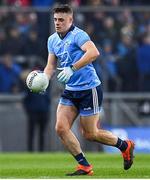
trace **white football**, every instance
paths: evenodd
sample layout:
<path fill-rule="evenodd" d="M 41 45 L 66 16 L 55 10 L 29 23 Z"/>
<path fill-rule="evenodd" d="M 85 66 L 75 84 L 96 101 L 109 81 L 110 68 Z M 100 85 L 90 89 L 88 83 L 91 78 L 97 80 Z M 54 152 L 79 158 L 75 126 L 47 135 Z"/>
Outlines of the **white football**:
<path fill-rule="evenodd" d="M 35 71 L 30 72 L 27 77 L 26 80 L 27 87 L 33 92 L 37 93 L 40 92 L 45 91 L 49 84 L 49 80 L 46 74 L 41 71 L 33 70 Z"/>

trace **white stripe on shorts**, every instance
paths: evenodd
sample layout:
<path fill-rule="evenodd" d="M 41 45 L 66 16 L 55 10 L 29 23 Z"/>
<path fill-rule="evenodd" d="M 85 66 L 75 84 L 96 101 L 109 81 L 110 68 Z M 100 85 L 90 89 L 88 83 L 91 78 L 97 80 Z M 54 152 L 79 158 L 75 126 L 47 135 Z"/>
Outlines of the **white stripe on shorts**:
<path fill-rule="evenodd" d="M 94 114 L 95 114 L 99 112 L 99 105 L 98 100 L 98 96 L 96 88 L 97 87 L 93 88 L 92 89 L 93 103 Z"/>

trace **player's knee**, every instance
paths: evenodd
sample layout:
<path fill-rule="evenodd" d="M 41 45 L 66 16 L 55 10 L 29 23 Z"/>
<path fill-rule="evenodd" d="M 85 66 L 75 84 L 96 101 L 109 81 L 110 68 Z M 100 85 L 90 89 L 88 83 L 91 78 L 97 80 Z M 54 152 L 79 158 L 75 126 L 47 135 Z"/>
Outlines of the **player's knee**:
<path fill-rule="evenodd" d="M 61 136 L 66 132 L 66 128 L 64 126 L 60 125 L 56 125 L 55 128 L 56 133 L 60 136 Z"/>
<path fill-rule="evenodd" d="M 83 134 L 86 139 L 90 141 L 92 141 L 96 140 L 97 134 L 95 132 L 87 133 L 89 132 L 84 132 Z"/>

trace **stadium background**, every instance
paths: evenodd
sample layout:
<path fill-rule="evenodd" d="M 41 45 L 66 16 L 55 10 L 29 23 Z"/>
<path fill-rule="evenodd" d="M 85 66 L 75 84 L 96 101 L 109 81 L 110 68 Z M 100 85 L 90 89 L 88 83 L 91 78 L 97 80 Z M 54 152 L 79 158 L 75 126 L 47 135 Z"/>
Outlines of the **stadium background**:
<path fill-rule="evenodd" d="M 69 3 L 73 5 L 75 12 L 75 24 L 87 31 L 91 38 L 96 44 L 100 51 L 101 55 L 94 64 L 98 74 L 103 83 L 104 95 L 104 99 L 103 108 L 101 113 L 102 117 L 102 121 L 101 126 L 111 130 L 123 138 L 129 137 L 135 140 L 136 144 L 136 151 L 150 153 L 150 53 L 150 9 L 148 1 L 107 0 L 83 1 L 84 0 L 61 1 L 52 1 L 48 0 L 42 1 L 35 0 L 31 1 L 24 0 L 2 0 L 0 3 L 0 91 L 0 152 L 27 152 L 27 116 L 24 109 L 23 104 L 26 88 L 24 85 L 24 78 L 27 72 L 36 67 L 42 70 L 47 60 L 47 39 L 50 34 L 54 32 L 53 19 L 51 12 L 53 6 L 57 3 Z M 56 77 L 54 77 L 50 85 L 50 117 L 46 131 L 45 144 L 45 151 L 65 151 L 58 138 L 54 130 L 55 122 L 55 114 L 59 96 L 64 87 L 57 83 Z M 103 147 L 96 143 L 92 144 L 83 139 L 80 135 L 80 128 L 77 120 L 73 129 L 81 142 L 83 149 L 87 151 L 100 151 L 115 152 L 110 148 Z M 15 68 L 4 73 L 3 67 L 6 62 L 12 63 Z M 11 84 L 12 79 L 10 77 L 13 70 L 18 73 L 15 81 Z M 37 142 L 35 141 L 35 149 L 37 149 Z"/>

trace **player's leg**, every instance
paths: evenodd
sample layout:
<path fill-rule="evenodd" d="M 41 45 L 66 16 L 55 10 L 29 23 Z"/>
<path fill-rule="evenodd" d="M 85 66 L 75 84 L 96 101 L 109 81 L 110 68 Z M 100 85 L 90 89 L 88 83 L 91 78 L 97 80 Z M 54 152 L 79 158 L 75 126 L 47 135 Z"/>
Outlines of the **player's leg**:
<path fill-rule="evenodd" d="M 110 132 L 102 130 L 98 130 L 97 125 L 97 124 L 99 120 L 99 115 L 100 109 L 102 102 L 103 94 L 100 86 L 93 88 L 86 91 L 81 92 L 80 94 L 82 94 L 82 99 L 80 102 L 79 113 L 80 111 L 80 122 L 83 129 L 83 131 L 84 135 L 87 139 L 96 141 L 101 142 L 104 144 L 111 145 L 115 145 L 117 142 L 117 137 Z"/>
<path fill-rule="evenodd" d="M 75 107 L 73 106 L 68 106 L 61 104 L 59 104 L 57 110 L 57 114 L 56 127 L 56 131 L 65 147 L 69 150 L 71 154 L 75 156 L 76 155 L 82 152 L 81 151 L 81 150 L 79 142 L 71 130 L 72 125 L 78 114 L 78 113 Z"/>
<path fill-rule="evenodd" d="M 114 146 L 121 150 L 122 153 L 124 158 L 124 169 L 128 169 L 131 167 L 133 160 L 133 153 L 134 145 L 132 141 L 124 141 L 119 138 L 110 132 L 105 130 L 99 129 L 98 130 L 97 125 L 99 118 L 100 109 L 102 101 L 103 94 L 100 86 L 96 87 L 91 89 L 92 90 L 84 91 L 82 94 L 82 101 L 81 99 L 79 110 L 81 118 L 80 119 L 81 125 L 83 129 L 83 133 L 86 138 L 90 140 L 99 142 L 106 145 Z"/>
<path fill-rule="evenodd" d="M 97 126 L 98 124 L 99 118 L 99 114 L 95 114 L 97 115 L 85 116 L 80 116 L 80 122 L 82 129 L 83 136 L 87 139 L 91 141 L 95 141 L 100 142 L 107 145 L 115 146 L 117 143 L 117 138 L 118 140 L 117 136 L 116 136 L 109 131 L 104 130 L 100 129 L 99 130 Z"/>
<path fill-rule="evenodd" d="M 99 114 L 95 114 L 97 115 L 85 116 L 81 116 L 80 118 L 80 122 L 83 130 L 83 134 L 85 138 L 91 141 L 94 141 L 99 142 L 103 144 L 116 147 L 121 150 L 124 160 L 124 169 L 126 170 L 130 168 L 133 162 L 133 154 L 134 144 L 132 141 L 128 140 L 129 141 L 124 141 L 119 138 L 113 134 L 109 131 L 104 130 L 96 128 L 99 120 Z"/>
<path fill-rule="evenodd" d="M 84 155 L 82 152 L 79 142 L 71 130 L 72 125 L 78 114 L 78 112 L 75 106 L 68 106 L 61 104 L 59 104 L 58 107 L 57 112 L 56 131 L 60 138 L 62 142 L 67 149 L 74 157 L 79 164 L 76 171 L 72 173 L 66 174 L 69 176 L 83 175 L 87 174 L 91 174 L 92 176 L 92 166 L 89 164 Z"/>

